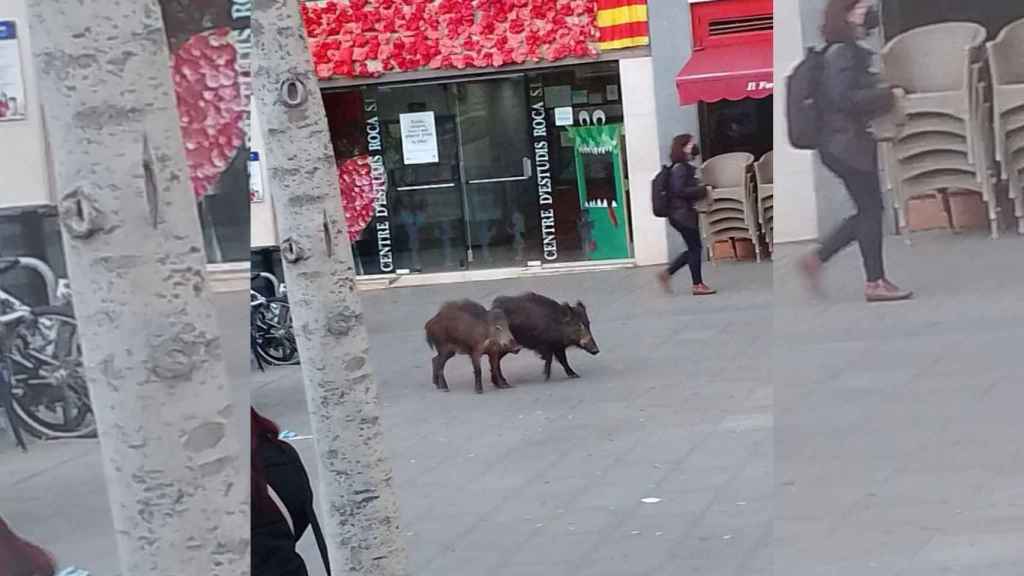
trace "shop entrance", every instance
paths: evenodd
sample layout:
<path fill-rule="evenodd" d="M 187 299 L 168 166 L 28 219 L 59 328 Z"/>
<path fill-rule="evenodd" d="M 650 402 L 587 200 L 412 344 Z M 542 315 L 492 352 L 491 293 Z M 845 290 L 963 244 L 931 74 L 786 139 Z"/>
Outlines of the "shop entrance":
<path fill-rule="evenodd" d="M 460 83 L 403 85 L 379 88 L 376 97 L 385 134 L 383 146 L 389 179 L 392 230 L 397 271 L 433 272 L 521 265 L 528 259 L 529 215 L 536 213 L 536 197 L 531 187 L 532 171 L 528 134 L 524 120 L 527 115 L 524 77 L 516 76 Z"/>
<path fill-rule="evenodd" d="M 494 76 L 366 86 L 353 89 L 324 91 L 324 100 L 338 167 L 341 195 L 359 275 L 472 270 L 628 258 L 630 252 L 627 183 L 618 65 L 613 62 Z"/>

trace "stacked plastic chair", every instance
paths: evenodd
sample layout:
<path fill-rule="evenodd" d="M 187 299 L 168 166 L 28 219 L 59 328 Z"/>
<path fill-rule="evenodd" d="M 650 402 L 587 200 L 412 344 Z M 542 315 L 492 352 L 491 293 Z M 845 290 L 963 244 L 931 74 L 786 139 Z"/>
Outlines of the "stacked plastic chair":
<path fill-rule="evenodd" d="M 756 180 L 757 213 L 760 228 L 770 253 L 773 252 L 774 245 L 773 240 L 773 197 L 774 193 L 773 174 L 773 155 L 771 150 L 762 156 L 754 165 L 754 172 Z"/>
<path fill-rule="evenodd" d="M 714 245 L 717 241 L 726 240 L 732 243 L 735 250 L 735 241 L 739 239 L 749 240 L 753 243 L 757 262 L 761 261 L 760 244 L 758 237 L 757 218 L 754 211 L 754 200 L 749 170 L 755 156 L 748 153 L 736 152 L 715 156 L 705 162 L 701 169 L 701 178 L 709 190 L 708 199 L 703 208 L 702 234 L 714 260 Z"/>
<path fill-rule="evenodd" d="M 928 194 L 938 194 L 957 189 L 979 192 L 986 204 L 993 237 L 998 237 L 998 208 L 993 174 L 994 150 L 990 118 L 991 102 L 987 101 L 984 43 L 987 33 L 983 27 L 975 23 L 947 22 L 909 30 L 889 41 L 881 52 L 882 73 L 886 81 L 903 89 L 897 104 L 902 117 L 899 125 L 880 130 L 890 134 L 892 138 L 883 143 L 883 157 L 893 189 L 903 231 L 907 232 L 905 209 L 910 198 Z"/>
<path fill-rule="evenodd" d="M 988 55 L 992 79 L 993 109 L 996 157 L 1001 167 L 1001 177 L 1009 182 L 1009 195 L 1012 200 L 1019 233 L 1024 235 L 1024 18 L 1006 26 L 994 41 L 988 43 Z"/>

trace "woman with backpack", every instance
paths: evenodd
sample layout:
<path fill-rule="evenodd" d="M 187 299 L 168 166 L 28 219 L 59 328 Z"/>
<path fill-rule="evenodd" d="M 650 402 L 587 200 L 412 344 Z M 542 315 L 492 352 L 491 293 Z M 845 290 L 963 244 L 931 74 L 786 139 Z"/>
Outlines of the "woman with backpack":
<path fill-rule="evenodd" d="M 894 88 L 884 84 L 870 71 L 872 53 L 858 43 L 880 25 L 878 12 L 872 0 L 830 0 L 826 8 L 822 30 L 826 44 L 818 104 L 822 122 L 818 148 L 822 162 L 843 181 L 857 211 L 825 238 L 818 250 L 804 257 L 800 266 L 813 291 L 821 294 L 820 277 L 822 265 L 854 241 L 858 241 L 866 276 L 865 297 L 868 302 L 905 300 L 912 297 L 912 292 L 900 289 L 888 280 L 885 274 L 883 256 L 883 218 L 884 206 L 879 177 L 879 168 L 876 142 L 868 130 L 869 122 L 890 112 L 896 104 Z"/>
<path fill-rule="evenodd" d="M 686 250 L 674 259 L 666 270 L 659 273 L 658 280 L 663 289 L 668 293 L 672 293 L 671 280 L 675 273 L 685 267 L 689 267 L 692 283 L 692 294 L 696 296 L 711 295 L 717 293 L 704 283 L 701 269 L 703 254 L 703 247 L 695 203 L 703 199 L 707 193 L 706 188 L 698 180 L 696 167 L 691 164 L 691 159 L 699 155 L 699 150 L 691 134 L 681 134 L 673 139 L 670 152 L 670 166 L 665 168 L 657 179 L 665 179 L 669 223 L 682 237 L 686 245 Z"/>
<path fill-rule="evenodd" d="M 312 527 L 327 573 L 331 575 L 325 542 L 314 511 L 313 494 L 308 475 L 297 451 L 288 443 L 280 439 L 280 430 L 276 424 L 251 409 L 251 525 L 252 547 L 251 556 L 252 576 L 308 576 L 307 566 L 295 548 L 308 526 Z"/>

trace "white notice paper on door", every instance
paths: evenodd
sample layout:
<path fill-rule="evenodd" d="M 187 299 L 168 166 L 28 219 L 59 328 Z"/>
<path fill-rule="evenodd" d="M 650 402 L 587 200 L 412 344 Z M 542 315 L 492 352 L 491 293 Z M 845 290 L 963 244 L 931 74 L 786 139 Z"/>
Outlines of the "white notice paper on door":
<path fill-rule="evenodd" d="M 400 123 L 403 151 L 403 160 L 405 165 L 428 164 L 439 162 L 438 145 L 434 111 L 427 112 L 408 113 L 400 115 Z"/>
<path fill-rule="evenodd" d="M 554 112 L 555 114 L 555 125 L 560 127 L 563 126 L 571 126 L 574 124 L 573 109 L 570 105 L 567 107 L 563 107 L 555 108 Z"/>

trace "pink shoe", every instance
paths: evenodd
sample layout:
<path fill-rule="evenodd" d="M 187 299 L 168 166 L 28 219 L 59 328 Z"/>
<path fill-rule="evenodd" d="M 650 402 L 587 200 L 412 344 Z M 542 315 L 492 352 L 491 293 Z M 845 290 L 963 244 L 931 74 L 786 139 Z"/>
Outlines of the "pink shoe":
<path fill-rule="evenodd" d="M 870 282 L 865 285 L 865 298 L 867 302 L 884 302 L 903 301 L 913 298 L 913 292 L 908 290 L 901 289 L 886 279 L 883 279 L 876 282 Z"/>
<path fill-rule="evenodd" d="M 799 267 L 804 277 L 808 289 L 816 298 L 824 298 L 824 292 L 821 281 L 821 272 L 823 264 L 815 252 L 802 257 L 799 263 Z"/>
<path fill-rule="evenodd" d="M 662 289 L 666 294 L 674 294 L 671 286 L 671 275 L 666 271 L 661 271 L 657 276 L 658 282 Z"/>
<path fill-rule="evenodd" d="M 701 283 L 693 286 L 692 291 L 693 296 L 699 296 L 712 295 L 717 293 L 717 291 L 709 287 L 705 284 Z"/>

